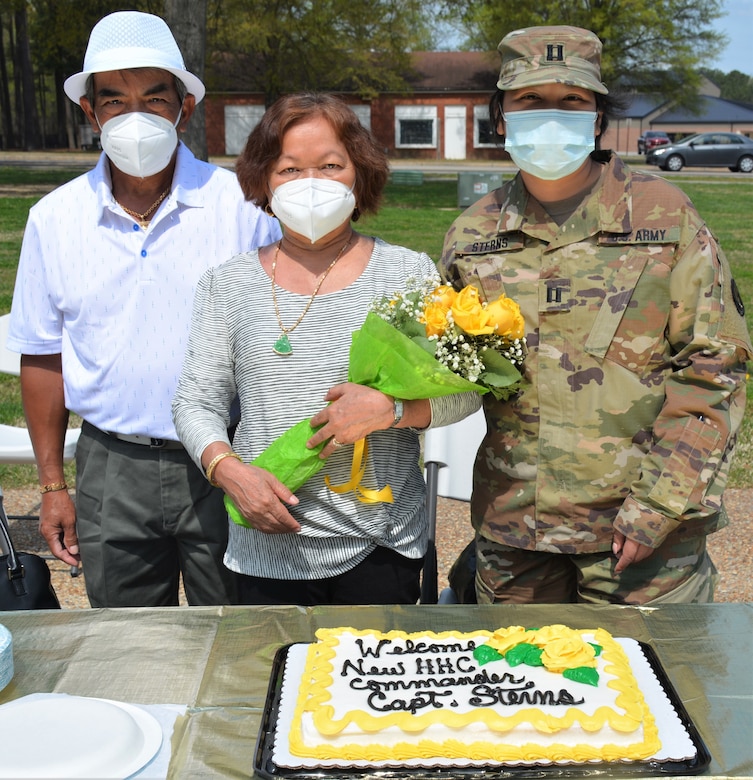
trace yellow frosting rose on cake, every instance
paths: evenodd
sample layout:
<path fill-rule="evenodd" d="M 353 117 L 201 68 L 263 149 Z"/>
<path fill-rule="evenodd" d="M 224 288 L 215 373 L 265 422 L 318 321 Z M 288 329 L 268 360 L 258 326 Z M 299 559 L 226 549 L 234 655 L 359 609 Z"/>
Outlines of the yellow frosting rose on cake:
<path fill-rule="evenodd" d="M 541 657 L 541 661 L 547 670 L 557 673 L 561 673 L 568 669 L 573 669 L 581 667 L 590 667 L 595 665 L 596 652 L 593 646 L 579 638 L 569 638 L 555 639 L 545 644 Z"/>
<path fill-rule="evenodd" d="M 527 630 L 519 625 L 497 629 L 489 640 L 487 644 L 502 655 L 517 645 L 524 643 L 530 644 L 534 643 L 535 632 Z"/>
<path fill-rule="evenodd" d="M 561 673 L 567 670 L 585 667 L 595 667 L 597 653 L 595 647 L 583 639 L 581 633 L 565 626 L 555 624 L 536 630 L 533 642 L 542 649 L 541 661 L 548 670 L 557 673 Z"/>
<path fill-rule="evenodd" d="M 581 632 L 560 624 L 553 624 L 535 630 L 535 644 L 541 647 L 554 640 L 567 639 L 581 639 Z"/>

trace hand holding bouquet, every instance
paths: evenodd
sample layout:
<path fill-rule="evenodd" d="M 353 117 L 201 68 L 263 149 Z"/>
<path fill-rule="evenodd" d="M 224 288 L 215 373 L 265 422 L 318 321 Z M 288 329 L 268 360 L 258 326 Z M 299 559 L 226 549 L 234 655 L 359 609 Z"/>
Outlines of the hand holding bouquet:
<path fill-rule="evenodd" d="M 507 399 L 516 392 L 522 381 L 519 369 L 525 359 L 524 323 L 518 305 L 504 295 L 489 303 L 481 301 L 476 287 L 468 286 L 458 292 L 434 278 L 408 281 L 405 289 L 375 301 L 361 328 L 353 334 L 349 358 L 349 381 L 374 388 L 388 395 L 405 400 L 425 399 L 463 392 L 491 393 L 498 399 Z M 294 492 L 326 464 L 318 455 L 324 444 L 311 451 L 305 445 L 314 432 L 306 419 L 293 427 L 271 444 L 252 464 L 268 470 Z M 389 490 L 375 491 L 364 489 L 354 481 L 344 486 L 329 486 L 336 492 L 354 489 L 360 500 L 369 501 L 374 494 L 383 496 L 375 500 L 388 500 Z M 355 448 L 352 474 L 364 474 L 362 461 L 368 456 L 360 441 Z M 225 502 L 230 516 L 236 523 L 247 525 L 227 496 Z"/>

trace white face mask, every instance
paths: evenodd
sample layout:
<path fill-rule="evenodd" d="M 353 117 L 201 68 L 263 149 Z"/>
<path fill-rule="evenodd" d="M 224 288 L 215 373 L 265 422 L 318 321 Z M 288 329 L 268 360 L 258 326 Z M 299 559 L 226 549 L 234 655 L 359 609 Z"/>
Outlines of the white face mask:
<path fill-rule="evenodd" d="M 339 181 L 317 178 L 304 178 L 290 181 L 278 186 L 272 195 L 270 203 L 273 213 L 285 227 L 308 238 L 312 244 L 349 220 L 355 208 L 355 197 L 351 188 Z"/>
<path fill-rule="evenodd" d="M 181 111 L 174 125 L 161 116 L 149 113 L 131 112 L 108 119 L 101 128 L 101 146 L 112 163 L 122 172 L 135 177 L 145 178 L 166 169 L 178 143 L 176 127 L 182 115 Z"/>
<path fill-rule="evenodd" d="M 531 110 L 511 112 L 503 115 L 505 123 L 505 149 L 520 169 L 538 178 L 546 180 L 557 180 L 574 172 L 583 164 L 595 146 L 595 130 L 597 112 L 553 109 L 549 110 Z"/>

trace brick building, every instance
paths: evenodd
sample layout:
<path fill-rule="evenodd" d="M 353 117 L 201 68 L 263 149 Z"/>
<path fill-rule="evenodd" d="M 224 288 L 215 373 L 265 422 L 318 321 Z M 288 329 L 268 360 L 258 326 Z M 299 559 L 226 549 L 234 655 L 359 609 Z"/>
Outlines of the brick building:
<path fill-rule="evenodd" d="M 340 94 L 384 147 L 391 158 L 492 160 L 505 158 L 505 154 L 493 140 L 488 113 L 488 101 L 495 87 L 499 59 L 496 52 L 418 52 L 413 54 L 413 73 L 409 78 L 410 92 L 384 93 L 369 102 L 351 94 Z M 662 130 L 677 138 L 696 132 L 715 130 L 735 131 L 753 136 L 753 105 L 719 98 L 719 90 L 710 82 L 704 81 L 697 113 L 673 108 L 671 103 L 649 95 L 635 95 L 623 118 L 613 121 L 601 146 L 635 154 L 638 136 L 646 129 Z M 208 152 L 210 156 L 238 155 L 250 132 L 264 113 L 264 94 L 229 91 L 208 91 L 205 101 Z"/>

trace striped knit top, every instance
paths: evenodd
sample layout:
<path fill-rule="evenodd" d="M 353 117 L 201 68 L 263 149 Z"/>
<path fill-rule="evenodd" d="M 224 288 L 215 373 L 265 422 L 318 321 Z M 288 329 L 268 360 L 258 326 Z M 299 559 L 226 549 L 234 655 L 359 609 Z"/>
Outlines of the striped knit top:
<path fill-rule="evenodd" d="M 362 325 L 372 300 L 403 288 L 408 277 L 423 278 L 436 271 L 430 257 L 376 239 L 370 260 L 362 275 L 346 288 L 317 296 L 299 326 L 290 335 L 293 351 L 288 357 L 276 355 L 272 348 L 280 332 L 271 297 L 271 283 L 255 251 L 242 254 L 206 272 L 198 284 L 187 353 L 173 408 L 177 432 L 199 467 L 202 452 L 212 441 L 227 440 L 228 410 L 237 393 L 240 400 L 241 416 L 232 447 L 248 463 L 290 427 L 320 411 L 328 388 L 347 380 L 351 334 Z M 419 435 L 411 429 L 390 429 L 370 434 L 364 486 L 372 489 L 391 485 L 395 503 L 363 504 L 351 492 L 336 495 L 324 483 L 325 474 L 335 486 L 349 481 L 353 447 L 345 446 L 328 458 L 325 468 L 295 492 L 300 504 L 289 509 L 302 526 L 298 534 L 270 535 L 231 523 L 225 563 L 232 570 L 252 576 L 283 579 L 317 579 L 341 574 L 355 566 L 380 544 L 413 559 L 425 555 L 428 528 L 425 512 L 425 485 L 419 465 Z M 473 393 L 432 400 L 432 426 L 458 421 L 480 405 L 479 397 Z M 295 323 L 310 297 L 278 288 L 276 292 L 282 323 Z"/>

